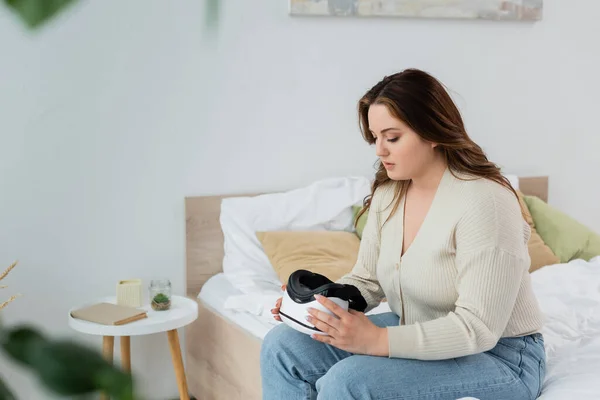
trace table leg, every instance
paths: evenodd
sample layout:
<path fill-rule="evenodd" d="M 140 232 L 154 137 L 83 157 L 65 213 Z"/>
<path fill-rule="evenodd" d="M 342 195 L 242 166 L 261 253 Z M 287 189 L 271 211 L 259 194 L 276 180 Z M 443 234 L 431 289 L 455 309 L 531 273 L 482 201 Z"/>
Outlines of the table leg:
<path fill-rule="evenodd" d="M 122 369 L 127 372 L 131 372 L 131 366 L 130 343 L 130 337 L 128 336 L 123 336 L 122 335 L 120 344 L 121 346 L 121 357 Z"/>
<path fill-rule="evenodd" d="M 189 400 L 189 396 L 188 391 L 185 373 L 181 351 L 177 330 L 175 329 L 167 332 L 170 349 L 179 391 L 180 396 L 180 400 Z"/>
<path fill-rule="evenodd" d="M 113 336 L 112 336 L 103 336 L 103 345 L 102 354 L 105 359 L 112 364 L 113 360 L 114 338 Z M 108 400 L 109 398 L 108 394 L 103 393 L 102 395 L 101 393 L 101 399 L 104 400 Z"/>

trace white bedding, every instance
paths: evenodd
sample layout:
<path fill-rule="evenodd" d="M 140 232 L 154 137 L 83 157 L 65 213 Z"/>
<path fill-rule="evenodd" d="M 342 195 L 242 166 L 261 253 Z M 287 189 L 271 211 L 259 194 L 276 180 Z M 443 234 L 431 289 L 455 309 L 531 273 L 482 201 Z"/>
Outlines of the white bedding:
<path fill-rule="evenodd" d="M 547 354 L 547 371 L 541 400 L 579 399 L 583 400 L 600 398 L 600 295 L 600 256 L 587 262 L 580 260 L 545 267 L 532 273 L 532 282 L 534 290 L 547 320 L 542 332 L 544 336 Z M 275 286 L 263 293 L 245 294 L 234 288 L 222 274 L 216 274 L 204 286 L 198 297 L 214 310 L 261 339 L 277 323 L 271 318 L 270 310 L 276 298 L 280 296 L 279 288 Z M 383 303 L 368 314 L 390 311 L 387 303 Z"/>
<path fill-rule="evenodd" d="M 580 260 L 545 267 L 532 274 L 532 283 L 541 307 L 547 319 L 542 332 L 544 336 L 547 355 L 547 372 L 541 400 L 577 399 L 600 399 L 600 256 L 587 262 Z"/>
<path fill-rule="evenodd" d="M 272 317 L 262 316 L 262 302 L 266 300 L 266 294 L 262 300 L 257 297 L 252 298 L 252 295 L 244 295 L 248 307 L 244 308 L 244 303 L 232 303 L 238 296 L 242 296 L 242 292 L 235 288 L 222 272 L 211 277 L 203 286 L 198 297 L 205 305 L 215 312 L 223 316 L 258 338 L 262 340 L 268 331 L 278 323 Z M 231 302 L 234 307 L 230 307 Z"/>

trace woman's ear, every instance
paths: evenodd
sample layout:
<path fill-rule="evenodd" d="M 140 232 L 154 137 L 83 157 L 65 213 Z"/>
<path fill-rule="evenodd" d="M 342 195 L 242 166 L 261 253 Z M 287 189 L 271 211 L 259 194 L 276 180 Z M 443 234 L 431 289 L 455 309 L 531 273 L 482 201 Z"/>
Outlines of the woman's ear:
<path fill-rule="evenodd" d="M 433 143 L 433 142 L 430 144 L 432 149 L 435 149 L 438 145 L 437 143 Z"/>

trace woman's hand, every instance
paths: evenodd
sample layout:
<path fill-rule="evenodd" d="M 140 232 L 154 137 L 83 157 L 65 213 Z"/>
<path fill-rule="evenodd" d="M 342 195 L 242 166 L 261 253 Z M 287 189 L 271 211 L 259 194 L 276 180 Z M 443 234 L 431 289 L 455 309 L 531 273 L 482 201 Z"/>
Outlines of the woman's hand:
<path fill-rule="evenodd" d="M 311 316 L 306 319 L 327 335 L 314 334 L 310 337 L 318 341 L 329 344 L 346 351 L 357 354 L 362 354 L 378 356 L 389 356 L 389 350 L 387 329 L 379 327 L 370 321 L 364 313 L 353 310 L 346 311 L 327 298 L 322 296 L 315 296 L 320 303 L 338 317 L 338 319 L 322 311 L 310 307 L 309 312 Z"/>
<path fill-rule="evenodd" d="M 271 308 L 271 312 L 274 316 L 274 319 L 281 322 L 281 319 L 279 315 L 280 308 L 281 306 L 282 298 L 279 298 L 276 302 L 275 306 L 272 310 Z M 286 287 L 286 283 L 281 286 L 282 291 L 285 291 Z"/>

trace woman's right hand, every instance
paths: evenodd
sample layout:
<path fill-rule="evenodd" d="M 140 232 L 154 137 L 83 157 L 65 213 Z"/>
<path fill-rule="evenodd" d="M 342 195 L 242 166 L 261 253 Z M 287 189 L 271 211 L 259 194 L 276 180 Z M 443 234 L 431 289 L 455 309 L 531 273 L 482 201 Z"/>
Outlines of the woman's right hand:
<path fill-rule="evenodd" d="M 280 298 L 276 301 L 275 306 L 271 311 L 274 317 L 274 319 L 281 322 L 281 319 L 279 315 L 280 308 L 281 306 L 282 298 Z M 281 286 L 282 291 L 285 291 L 286 287 L 286 283 Z"/>

